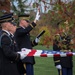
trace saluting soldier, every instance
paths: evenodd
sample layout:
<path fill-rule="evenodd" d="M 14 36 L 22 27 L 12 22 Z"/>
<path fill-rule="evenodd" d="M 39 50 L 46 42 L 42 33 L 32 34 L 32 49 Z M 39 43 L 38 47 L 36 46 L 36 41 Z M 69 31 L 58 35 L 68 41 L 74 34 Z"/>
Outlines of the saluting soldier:
<path fill-rule="evenodd" d="M 30 15 L 29 14 L 19 15 L 19 26 L 16 31 L 15 34 L 15 38 L 18 45 L 20 51 L 23 47 L 24 48 L 32 49 L 32 47 L 36 45 L 37 45 L 38 41 L 37 43 L 37 39 L 33 41 L 30 40 L 30 32 L 36 25 L 36 20 L 38 20 L 40 16 L 39 17 L 39 12 L 36 16 L 35 20 L 33 21 L 35 22 L 30 23 L 29 20 Z M 26 75 L 34 75 L 34 70 L 33 66 L 35 63 L 34 57 L 32 55 L 31 57 L 27 57 L 21 61 L 24 63 L 24 67 L 26 68 Z M 25 67 L 25 65 L 26 65 L 26 66 Z"/>
<path fill-rule="evenodd" d="M 73 75 L 73 61 L 72 56 L 67 56 L 65 57 L 60 57 L 58 60 L 55 56 L 54 62 L 55 60 L 56 68 L 59 69 L 60 73 L 59 71 L 59 75 Z M 58 49 L 59 51 L 68 52 L 72 52 L 72 48 L 71 47 L 73 43 L 72 42 L 71 35 L 69 35 L 68 31 L 69 33 L 69 28 L 68 24 L 65 28 L 65 30 L 63 30 L 59 37 L 60 38 L 59 43 L 60 41 L 60 49 Z M 57 45 L 58 47 L 58 44 Z M 56 52 L 56 49 L 55 50 Z M 60 65 L 60 66 L 59 67 L 59 65 Z"/>
<path fill-rule="evenodd" d="M 26 56 L 24 54 L 20 53 L 18 53 L 14 47 L 15 44 L 14 43 L 11 37 L 10 36 L 10 31 L 12 30 L 13 22 L 12 23 L 13 17 L 12 18 L 13 14 L 11 13 L 12 14 L 7 14 L 0 17 L 0 22 L 2 29 L 0 35 L 0 75 L 20 75 L 20 74 L 17 67 L 17 63 L 19 60 L 24 58 Z M 16 29 L 13 29 L 13 33 L 14 33 Z"/>

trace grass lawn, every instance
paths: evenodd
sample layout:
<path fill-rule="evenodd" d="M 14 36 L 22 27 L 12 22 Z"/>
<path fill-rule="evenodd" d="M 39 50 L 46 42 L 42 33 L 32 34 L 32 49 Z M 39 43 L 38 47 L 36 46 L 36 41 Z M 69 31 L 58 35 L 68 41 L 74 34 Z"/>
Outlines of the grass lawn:
<path fill-rule="evenodd" d="M 56 69 L 54 65 L 53 58 L 51 57 L 35 57 L 36 64 L 34 66 L 34 72 L 35 74 L 33 75 L 58 75 L 57 69 Z M 37 45 L 39 46 L 34 47 L 34 49 L 38 49 L 42 50 L 40 49 L 44 50 L 52 50 L 52 47 L 48 48 L 50 49 L 45 48 L 47 47 L 41 46 Z M 74 64 L 73 71 L 73 75 L 75 75 L 75 66 Z M 73 58 L 73 62 L 75 63 L 75 55 Z"/>

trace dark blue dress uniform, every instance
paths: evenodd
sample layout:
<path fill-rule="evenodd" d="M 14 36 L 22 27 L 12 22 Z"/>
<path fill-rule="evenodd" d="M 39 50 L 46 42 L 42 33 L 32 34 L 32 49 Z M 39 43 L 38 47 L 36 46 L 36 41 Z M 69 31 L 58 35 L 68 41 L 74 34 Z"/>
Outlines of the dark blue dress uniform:
<path fill-rule="evenodd" d="M 56 34 L 53 41 L 53 50 L 56 51 L 60 51 L 61 50 L 60 43 L 60 35 L 58 34 Z M 60 57 L 53 57 L 53 58 L 55 65 L 55 66 L 60 65 Z M 62 75 L 61 72 L 60 68 L 59 70 L 58 68 L 58 74 L 61 75 Z"/>
<path fill-rule="evenodd" d="M 56 51 L 60 51 L 61 50 L 60 43 L 60 37 L 59 39 L 60 35 L 58 34 L 56 34 L 53 41 L 53 50 Z M 60 64 L 60 57 L 54 57 L 55 65 L 55 66 Z"/>
<path fill-rule="evenodd" d="M 63 32 L 62 34 L 58 36 L 59 40 L 57 39 L 54 40 L 53 49 L 55 51 L 61 51 L 61 50 L 65 52 L 69 52 L 68 51 L 72 52 L 71 46 L 70 41 L 71 43 L 71 37 L 70 39 L 71 36 L 67 34 L 68 35 L 63 35 Z M 73 71 L 72 73 L 73 63 L 72 56 L 68 56 L 66 57 L 58 57 L 60 58 L 56 57 L 54 58 L 55 66 L 59 64 L 62 66 L 62 70 L 61 74 L 58 75 L 72 75 Z"/>
<path fill-rule="evenodd" d="M 26 71 L 23 65 L 22 60 L 18 60 L 17 63 L 17 67 L 20 74 L 22 74 L 26 73 Z M 20 51 L 19 50 L 19 49 L 15 41 L 14 35 L 10 34 L 10 38 L 12 39 L 12 45 L 15 47 L 11 48 L 16 52 Z"/>
<path fill-rule="evenodd" d="M 12 40 L 9 36 L 5 31 L 2 31 L 2 32 L 0 36 L 0 75 L 20 75 L 17 67 L 17 61 L 20 60 L 20 55 L 19 54 L 15 52 L 14 47 L 12 41 Z"/>
<path fill-rule="evenodd" d="M 13 38 L 9 32 L 9 34 L 5 31 L 1 29 L 0 32 L 0 75 L 20 75 L 20 74 L 25 72 L 25 68 L 24 70 L 22 63 L 21 65 L 20 55 L 17 53 L 18 49 L 18 48 L 14 39 L 14 36 Z M 15 22 L 14 24 L 13 20 L 14 22 L 13 13 L 8 13 L 10 14 L 6 14 L 2 16 L 0 16 L 0 24 L 1 24 L 5 22 L 9 22 L 13 24 L 14 26 Z"/>
<path fill-rule="evenodd" d="M 36 41 L 31 41 L 30 38 L 30 33 L 29 35 L 30 31 L 37 25 L 33 22 L 30 24 L 29 25 L 29 26 L 25 28 L 19 26 L 16 31 L 15 33 L 15 37 L 17 44 L 19 48 L 20 51 L 22 49 L 20 48 L 25 48 L 32 49 L 33 45 L 34 46 L 38 44 L 34 42 Z M 29 57 L 26 57 L 21 61 L 26 64 L 26 75 L 34 75 L 33 72 L 33 66 L 35 63 L 34 57 L 33 56 Z M 26 18 L 25 20 L 28 22 L 28 20 Z M 24 15 L 23 14 L 23 16 L 24 16 Z"/>

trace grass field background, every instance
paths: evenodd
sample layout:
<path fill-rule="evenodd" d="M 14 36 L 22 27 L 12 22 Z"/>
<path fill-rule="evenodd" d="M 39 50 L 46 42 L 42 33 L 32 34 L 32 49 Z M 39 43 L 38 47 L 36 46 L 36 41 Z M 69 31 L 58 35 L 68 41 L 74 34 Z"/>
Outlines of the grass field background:
<path fill-rule="evenodd" d="M 58 75 L 58 74 L 57 70 L 54 65 L 53 58 L 51 57 L 35 57 L 36 64 L 34 66 L 34 75 Z M 44 50 L 52 50 L 52 47 L 51 47 L 48 49 L 46 47 L 38 45 L 39 46 L 35 46 L 34 49 L 39 49 L 42 50 L 40 49 Z M 73 75 L 75 75 L 75 66 L 74 64 L 73 71 Z M 75 55 L 73 58 L 73 65 L 75 62 Z"/>

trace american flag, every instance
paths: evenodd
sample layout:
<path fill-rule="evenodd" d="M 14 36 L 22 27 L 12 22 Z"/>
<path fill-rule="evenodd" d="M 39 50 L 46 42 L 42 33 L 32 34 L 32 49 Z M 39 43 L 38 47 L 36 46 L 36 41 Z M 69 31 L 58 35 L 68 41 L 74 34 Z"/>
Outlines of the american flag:
<path fill-rule="evenodd" d="M 64 52 L 58 51 L 46 50 L 42 50 L 30 49 L 22 48 L 21 51 L 22 54 L 23 52 L 26 56 L 30 56 L 41 57 L 62 57 L 71 56 L 75 55 L 75 52 Z"/>

